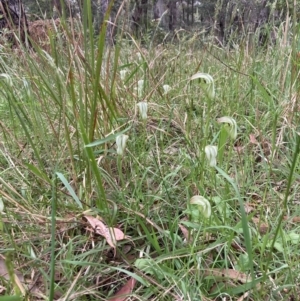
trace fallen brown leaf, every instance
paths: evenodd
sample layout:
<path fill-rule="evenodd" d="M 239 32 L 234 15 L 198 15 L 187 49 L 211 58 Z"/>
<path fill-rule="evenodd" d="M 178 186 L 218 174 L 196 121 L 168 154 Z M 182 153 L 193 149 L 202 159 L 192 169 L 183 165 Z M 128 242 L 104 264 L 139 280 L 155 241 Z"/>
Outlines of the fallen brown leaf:
<path fill-rule="evenodd" d="M 234 144 L 234 149 L 237 153 L 241 155 L 242 154 L 245 147 L 243 142 L 242 139 L 237 139 Z"/>
<path fill-rule="evenodd" d="M 225 282 L 227 286 L 231 287 L 235 287 L 236 286 L 236 282 L 239 282 L 245 284 L 253 281 L 252 280 L 252 279 L 248 274 L 231 269 L 225 269 L 211 268 L 213 269 L 204 270 L 204 275 L 207 276 L 213 276 L 216 282 Z M 248 292 L 246 292 L 237 300 L 240 301 L 244 300 L 248 296 Z M 262 286 L 258 282 L 253 288 L 253 289 L 257 290 Z M 216 283 L 212 286 L 211 290 L 213 291 L 218 286 L 217 283 Z"/>
<path fill-rule="evenodd" d="M 300 217 L 298 216 L 292 218 L 292 222 L 297 223 L 299 223 L 300 221 Z"/>
<path fill-rule="evenodd" d="M 0 285 L 0 295 L 5 293 L 6 289 L 6 288 Z"/>
<path fill-rule="evenodd" d="M 235 151 L 239 154 L 242 154 L 243 152 L 244 147 L 240 146 L 236 146 L 234 147 Z"/>
<path fill-rule="evenodd" d="M 187 229 L 187 228 L 180 224 L 178 225 L 182 232 L 184 237 L 189 244 L 191 241 L 191 237 L 188 230 Z"/>
<path fill-rule="evenodd" d="M 130 278 L 125 284 L 113 297 L 108 299 L 107 301 L 122 301 L 126 300 L 127 296 L 131 294 L 136 282 L 136 279 L 132 278 Z"/>
<path fill-rule="evenodd" d="M 254 134 L 251 134 L 249 135 L 250 143 L 255 144 L 257 145 L 258 143 L 257 139 L 256 139 Z"/>
<path fill-rule="evenodd" d="M 293 217 L 291 220 L 293 223 L 300 223 L 300 217 L 298 216 Z M 284 215 L 284 220 L 289 220 L 290 218 L 291 217 L 285 216 Z"/>
<path fill-rule="evenodd" d="M 112 228 L 107 226 L 101 221 L 97 218 L 91 216 L 85 215 L 84 216 L 84 217 L 89 223 L 93 229 L 94 232 L 104 237 L 109 245 L 115 250 L 117 242 L 117 241 L 129 238 L 119 229 L 117 228 Z"/>
<path fill-rule="evenodd" d="M 259 227 L 259 229 L 258 229 L 260 234 L 263 235 L 267 233 L 268 233 L 269 229 L 269 225 L 266 223 L 261 223 Z"/>
<path fill-rule="evenodd" d="M 261 219 L 257 217 L 253 217 L 252 220 L 254 223 L 258 228 L 259 233 L 262 235 L 266 234 L 269 230 L 269 225 L 266 223 L 261 221 Z"/>
<path fill-rule="evenodd" d="M 253 210 L 254 212 L 254 207 L 252 207 L 248 202 L 244 204 L 244 208 L 246 213 L 248 214 L 252 212 Z"/>
<path fill-rule="evenodd" d="M 205 271 L 205 276 L 212 276 L 219 277 L 224 280 L 225 278 L 230 279 L 234 281 L 238 281 L 242 283 L 246 283 L 251 282 L 251 277 L 248 275 L 244 273 L 240 272 L 236 270 L 230 269 L 220 269 L 214 268 L 216 269 L 210 269 Z"/>

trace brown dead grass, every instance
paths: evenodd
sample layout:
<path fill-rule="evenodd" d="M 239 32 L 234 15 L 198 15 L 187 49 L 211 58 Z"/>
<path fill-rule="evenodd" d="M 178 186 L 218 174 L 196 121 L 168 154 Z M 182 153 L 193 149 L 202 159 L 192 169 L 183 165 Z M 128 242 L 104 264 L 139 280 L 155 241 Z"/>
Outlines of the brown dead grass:
<path fill-rule="evenodd" d="M 43 49 L 48 52 L 50 51 L 50 38 L 57 38 L 61 36 L 62 40 L 70 42 L 70 41 L 78 43 L 82 40 L 82 35 L 79 28 L 77 20 L 72 19 L 68 19 L 65 26 L 61 20 L 61 19 L 49 19 L 45 20 L 40 20 L 29 22 L 29 33 L 32 40 L 35 44 L 39 46 Z"/>

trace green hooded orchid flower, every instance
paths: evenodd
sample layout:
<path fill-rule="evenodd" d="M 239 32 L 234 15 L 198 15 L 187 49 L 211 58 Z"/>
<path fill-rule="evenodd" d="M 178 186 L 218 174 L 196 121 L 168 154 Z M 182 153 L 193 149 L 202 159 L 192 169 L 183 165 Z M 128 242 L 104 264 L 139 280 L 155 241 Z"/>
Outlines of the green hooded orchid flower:
<path fill-rule="evenodd" d="M 219 119 L 218 117 L 217 122 L 226 124 L 225 125 L 225 128 L 232 139 L 236 139 L 237 135 L 237 124 L 234 118 L 226 116 L 220 118 Z"/>
<path fill-rule="evenodd" d="M 126 143 L 129 137 L 128 135 L 123 134 L 116 136 L 116 141 L 117 153 L 118 155 L 123 156 L 126 146 Z"/>
<path fill-rule="evenodd" d="M 215 167 L 216 165 L 217 155 L 218 151 L 218 147 L 216 146 L 211 145 L 207 145 L 206 147 L 205 145 L 205 152 L 208 162 L 209 160 L 209 164 L 211 167 Z"/>
<path fill-rule="evenodd" d="M 210 203 L 207 199 L 202 196 L 198 195 L 194 196 L 193 196 L 190 201 L 190 204 L 195 205 L 197 205 L 197 208 L 199 212 L 201 212 L 204 217 L 208 219 L 211 215 L 211 207 Z"/>
<path fill-rule="evenodd" d="M 213 77 L 210 74 L 198 72 L 199 73 L 194 74 L 190 79 L 191 80 L 199 79 L 203 79 L 205 83 L 206 84 L 202 84 L 202 85 L 206 91 L 207 94 L 209 98 L 213 99 L 215 96 L 215 90 Z"/>
<path fill-rule="evenodd" d="M 140 114 L 142 119 L 145 120 L 147 119 L 147 114 L 148 106 L 147 102 L 141 101 L 143 102 L 139 102 L 137 105 Z"/>

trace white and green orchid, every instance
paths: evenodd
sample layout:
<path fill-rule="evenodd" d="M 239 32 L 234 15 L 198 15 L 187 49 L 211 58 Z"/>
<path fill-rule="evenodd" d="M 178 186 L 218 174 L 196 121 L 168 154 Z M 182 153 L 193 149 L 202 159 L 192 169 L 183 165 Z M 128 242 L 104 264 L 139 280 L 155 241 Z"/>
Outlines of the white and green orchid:
<path fill-rule="evenodd" d="M 205 145 L 205 151 L 206 157 L 211 167 L 215 167 L 216 165 L 217 155 L 218 151 L 218 147 L 216 146 L 211 145 L 207 145 L 206 147 Z"/>
<path fill-rule="evenodd" d="M 147 114 L 148 106 L 147 102 L 143 101 L 141 103 L 140 101 L 137 105 L 140 114 L 142 119 L 145 120 L 147 119 Z"/>
<path fill-rule="evenodd" d="M 126 143 L 129 137 L 128 135 L 123 134 L 116 136 L 116 141 L 117 153 L 118 155 L 123 156 L 126 146 Z"/>
<path fill-rule="evenodd" d="M 203 79 L 205 83 L 200 85 L 205 89 L 205 90 L 209 98 L 213 99 L 215 96 L 215 90 L 213 77 L 210 74 L 198 72 L 199 73 L 194 74 L 190 79 L 191 80 L 199 79 Z"/>
<path fill-rule="evenodd" d="M 197 205 L 197 208 L 199 212 L 201 212 L 204 217 L 208 219 L 211 215 L 211 205 L 209 201 L 205 198 L 203 196 L 197 195 L 195 196 L 193 196 L 190 201 L 190 204 L 195 205 Z"/>
<path fill-rule="evenodd" d="M 226 124 L 224 125 L 226 130 L 232 139 L 236 139 L 237 135 L 237 124 L 234 118 L 226 116 L 220 118 L 219 119 L 218 117 L 217 122 Z"/>

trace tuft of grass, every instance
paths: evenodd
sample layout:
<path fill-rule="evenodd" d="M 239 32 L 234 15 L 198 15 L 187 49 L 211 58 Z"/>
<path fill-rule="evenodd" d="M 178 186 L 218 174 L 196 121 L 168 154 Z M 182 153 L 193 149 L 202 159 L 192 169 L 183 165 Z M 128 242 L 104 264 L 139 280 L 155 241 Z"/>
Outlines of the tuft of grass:
<path fill-rule="evenodd" d="M 0 285 L 7 301 L 10 295 L 27 299 L 70 300 L 108 300 L 123 288 L 135 300 L 263 300 L 267 299 L 294 300 L 299 292 L 299 217 L 298 202 L 299 144 L 297 91 L 290 56 L 297 48 L 279 44 L 253 51 L 245 48 L 221 49 L 214 45 L 200 48 L 194 38 L 179 41 L 178 45 L 167 45 L 146 49 L 136 40 L 123 32 L 114 47 L 107 47 L 105 25 L 98 36 L 94 36 L 89 2 L 84 3 L 84 17 L 79 26 L 83 38 L 78 41 L 70 24 L 62 20 L 63 26 L 50 36 L 48 53 L 36 44 L 33 51 L 7 49 L 0 57 L 0 125 L 1 129 L 0 160 L 0 226 L 1 236 Z M 107 232 L 92 228 L 84 218 L 90 214 L 107 226 Z M 205 211 L 189 202 L 193 196 L 202 196 L 210 210 Z M 206 158 L 206 146 L 215 146 L 216 164 L 211 164 Z M 121 134 L 129 136 L 121 152 L 117 152 L 116 141 Z M 115 238 L 113 228 L 122 230 L 127 237 Z M 214 93 L 208 90 L 206 78 L 213 81 Z M 147 115 L 141 115 L 140 104 L 147 107 Z M 280 39 L 287 39 L 286 31 L 282 29 Z M 115 249 L 105 241 L 108 234 Z M 237 122 L 237 135 L 231 128 Z M 128 287 L 131 278 L 136 285 Z"/>

